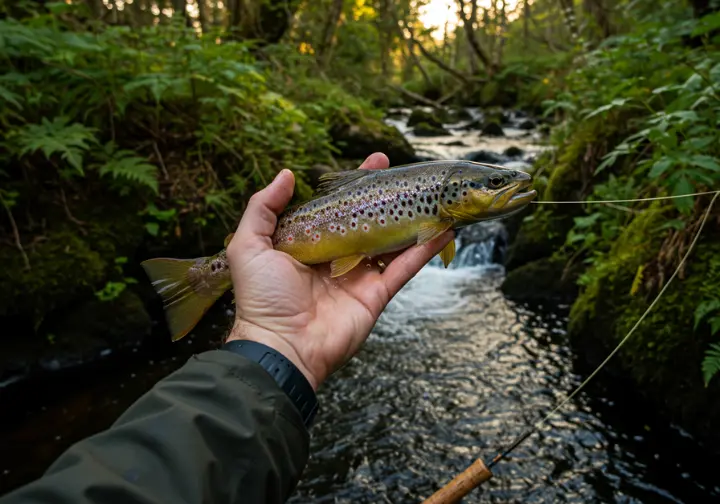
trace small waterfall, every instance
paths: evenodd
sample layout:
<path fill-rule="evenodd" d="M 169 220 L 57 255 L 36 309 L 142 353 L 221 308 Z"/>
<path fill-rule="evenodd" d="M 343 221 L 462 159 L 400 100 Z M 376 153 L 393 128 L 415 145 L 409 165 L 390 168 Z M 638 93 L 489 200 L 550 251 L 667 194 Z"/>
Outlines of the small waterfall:
<path fill-rule="evenodd" d="M 475 224 L 462 229 L 457 233 L 456 242 L 456 257 L 447 269 L 456 269 L 478 267 L 490 267 L 495 268 L 499 267 L 505 252 L 507 243 L 507 231 L 501 221 L 488 221 Z M 439 257 L 434 257 L 429 264 L 429 267 L 435 267 L 444 268 L 442 262 Z"/>

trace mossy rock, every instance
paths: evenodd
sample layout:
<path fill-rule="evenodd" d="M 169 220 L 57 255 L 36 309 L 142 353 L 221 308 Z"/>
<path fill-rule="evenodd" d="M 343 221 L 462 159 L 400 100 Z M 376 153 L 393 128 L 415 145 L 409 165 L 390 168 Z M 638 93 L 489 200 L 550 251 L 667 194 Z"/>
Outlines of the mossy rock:
<path fill-rule="evenodd" d="M 516 146 L 511 146 L 509 147 L 503 151 L 503 155 L 508 156 L 506 157 L 516 158 L 520 157 L 524 155 L 524 151 L 520 148 Z"/>
<path fill-rule="evenodd" d="M 655 403 L 664 414 L 693 434 L 720 447 L 720 436 L 716 428 L 720 419 L 720 403 L 716 400 L 720 391 L 717 380 L 705 389 L 700 369 L 703 354 L 711 342 L 716 342 L 707 326 L 694 327 L 694 314 L 697 307 L 709 294 L 720 291 L 720 243 L 715 235 L 708 234 L 698 245 L 689 262 L 684 279 L 676 278 L 650 313 L 618 353 L 613 367 L 632 379 L 641 393 Z M 657 255 L 663 236 L 660 226 L 666 219 L 665 208 L 656 205 L 633 220 L 606 256 L 599 260 L 587 274 L 587 284 L 571 309 L 569 331 L 575 346 L 596 345 L 609 352 L 637 322 L 657 294 L 657 290 L 645 292 L 642 281 L 635 292 L 632 287 L 638 271 Z M 598 355 L 591 359 L 596 365 L 604 355 Z"/>
<path fill-rule="evenodd" d="M 114 300 L 104 301 L 94 298 L 89 298 L 58 318 L 47 326 L 47 333 L 52 336 L 54 343 L 53 354 L 71 355 L 79 360 L 90 360 L 104 349 L 114 349 L 137 344 L 151 332 L 152 321 L 141 299 L 133 292 L 126 288 Z"/>
<path fill-rule="evenodd" d="M 576 284 L 579 268 L 567 268 L 567 257 L 559 254 L 529 262 L 518 268 L 508 273 L 501 286 L 502 292 L 509 298 L 516 301 L 533 303 L 560 302 L 568 302 L 576 298 L 578 290 Z"/>
<path fill-rule="evenodd" d="M 410 127 L 424 124 L 442 129 L 443 122 L 441 113 L 435 112 L 429 112 L 422 109 L 414 109 L 408 119 L 407 126 Z"/>
<path fill-rule="evenodd" d="M 469 121 L 473 119 L 472 115 L 467 109 L 460 107 L 456 107 L 447 110 L 444 118 L 444 123 L 457 123 L 463 121 Z"/>
<path fill-rule="evenodd" d="M 451 134 L 449 131 L 442 127 L 435 126 L 427 123 L 420 123 L 414 127 L 413 132 L 417 136 L 425 137 L 442 136 L 450 136 Z"/>
<path fill-rule="evenodd" d="M 74 297 L 92 293 L 104 277 L 108 263 L 106 257 L 80 236 L 78 231 L 62 230 L 45 233 L 45 239 L 26 249 L 30 264 L 30 270 L 25 269 L 22 257 L 16 249 L 9 247 L 0 247 L 0 261 L 4 265 L 0 270 L 0 317 L 18 317 L 32 320 L 36 325 L 49 312 L 70 302 Z"/>
<path fill-rule="evenodd" d="M 332 125 L 330 129 L 333 144 L 340 152 L 340 156 L 347 159 L 363 159 L 375 152 L 382 152 L 389 157 L 391 166 L 416 162 L 418 159 L 413 148 L 398 129 L 377 119 L 358 119 L 357 120 L 339 121 Z"/>

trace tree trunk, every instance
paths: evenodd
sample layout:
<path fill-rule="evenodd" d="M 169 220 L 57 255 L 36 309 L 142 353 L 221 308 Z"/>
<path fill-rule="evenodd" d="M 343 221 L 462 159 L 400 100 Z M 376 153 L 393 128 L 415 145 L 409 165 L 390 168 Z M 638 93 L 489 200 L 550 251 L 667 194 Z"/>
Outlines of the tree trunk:
<path fill-rule="evenodd" d="M 566 25 L 571 35 L 574 44 L 576 42 L 579 36 L 575 13 L 573 0 L 559 0 L 560 4 L 563 14 Z"/>
<path fill-rule="evenodd" d="M 531 14 L 530 11 L 529 0 L 524 0 L 523 11 L 523 46 L 528 49 L 529 43 L 529 23 Z"/>
<path fill-rule="evenodd" d="M 317 58 L 321 68 L 325 68 L 329 62 L 332 49 L 333 41 L 342 13 L 344 4 L 344 0 L 332 0 L 332 1 L 323 29 L 320 41 L 316 52 Z"/>
<path fill-rule="evenodd" d="M 201 28 L 203 34 L 208 32 L 209 28 L 207 7 L 206 0 L 196 0 L 198 8 L 198 16 Z"/>
<path fill-rule="evenodd" d="M 87 0 L 86 2 L 92 13 L 95 19 L 102 19 L 107 12 L 107 8 L 104 5 L 102 0 Z"/>
<path fill-rule="evenodd" d="M 475 35 L 472 20 L 466 15 L 464 10 L 465 6 L 464 0 L 458 0 L 459 6 L 459 14 L 463 23 L 464 29 L 468 39 L 468 43 L 478 58 L 483 64 L 489 75 L 494 74 L 495 67 L 488 56 L 481 47 Z M 472 4 L 472 11 L 477 12 L 476 0 L 471 0 Z"/>
<path fill-rule="evenodd" d="M 213 15 L 213 27 L 219 27 L 223 25 L 224 16 L 224 12 L 218 5 L 219 0 L 213 0 L 213 5 L 212 9 Z M 230 10 L 230 6 L 226 2 L 225 6 L 226 10 Z"/>

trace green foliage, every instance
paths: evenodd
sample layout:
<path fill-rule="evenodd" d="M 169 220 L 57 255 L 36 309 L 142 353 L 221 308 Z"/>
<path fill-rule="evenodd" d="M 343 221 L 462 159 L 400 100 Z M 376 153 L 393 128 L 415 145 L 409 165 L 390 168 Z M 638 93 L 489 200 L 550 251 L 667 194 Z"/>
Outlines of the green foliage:
<path fill-rule="evenodd" d="M 94 128 L 89 128 L 79 123 L 68 124 L 69 118 L 58 116 L 51 121 L 43 117 L 41 124 L 29 124 L 10 132 L 8 136 L 17 136 L 19 156 L 41 150 L 49 161 L 53 154 L 59 153 L 62 160 L 65 161 L 81 175 L 84 174 L 82 163 L 84 151 L 89 150 L 89 143 L 95 143 Z"/>
<path fill-rule="evenodd" d="M 711 345 L 710 349 L 706 352 L 705 357 L 702 363 L 702 371 L 706 386 L 708 385 L 710 381 L 720 370 L 720 344 L 716 343 Z"/>
<path fill-rule="evenodd" d="M 153 193 L 158 194 L 158 190 L 157 167 L 148 163 L 144 159 L 134 155 L 134 151 L 126 150 L 120 150 L 113 152 L 109 160 L 98 169 L 101 176 L 108 174 L 115 179 L 119 178 L 129 182 L 133 182 L 147 187 L 151 189 Z"/>

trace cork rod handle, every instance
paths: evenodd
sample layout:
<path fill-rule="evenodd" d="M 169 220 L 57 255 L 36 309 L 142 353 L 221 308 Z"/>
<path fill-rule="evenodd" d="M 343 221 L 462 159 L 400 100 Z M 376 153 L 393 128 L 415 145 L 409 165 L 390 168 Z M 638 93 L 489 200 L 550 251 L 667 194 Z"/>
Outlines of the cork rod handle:
<path fill-rule="evenodd" d="M 422 504 L 453 504 L 458 502 L 475 488 L 492 477 L 492 473 L 487 467 L 481 459 L 478 459 L 464 471 L 426 500 Z"/>

